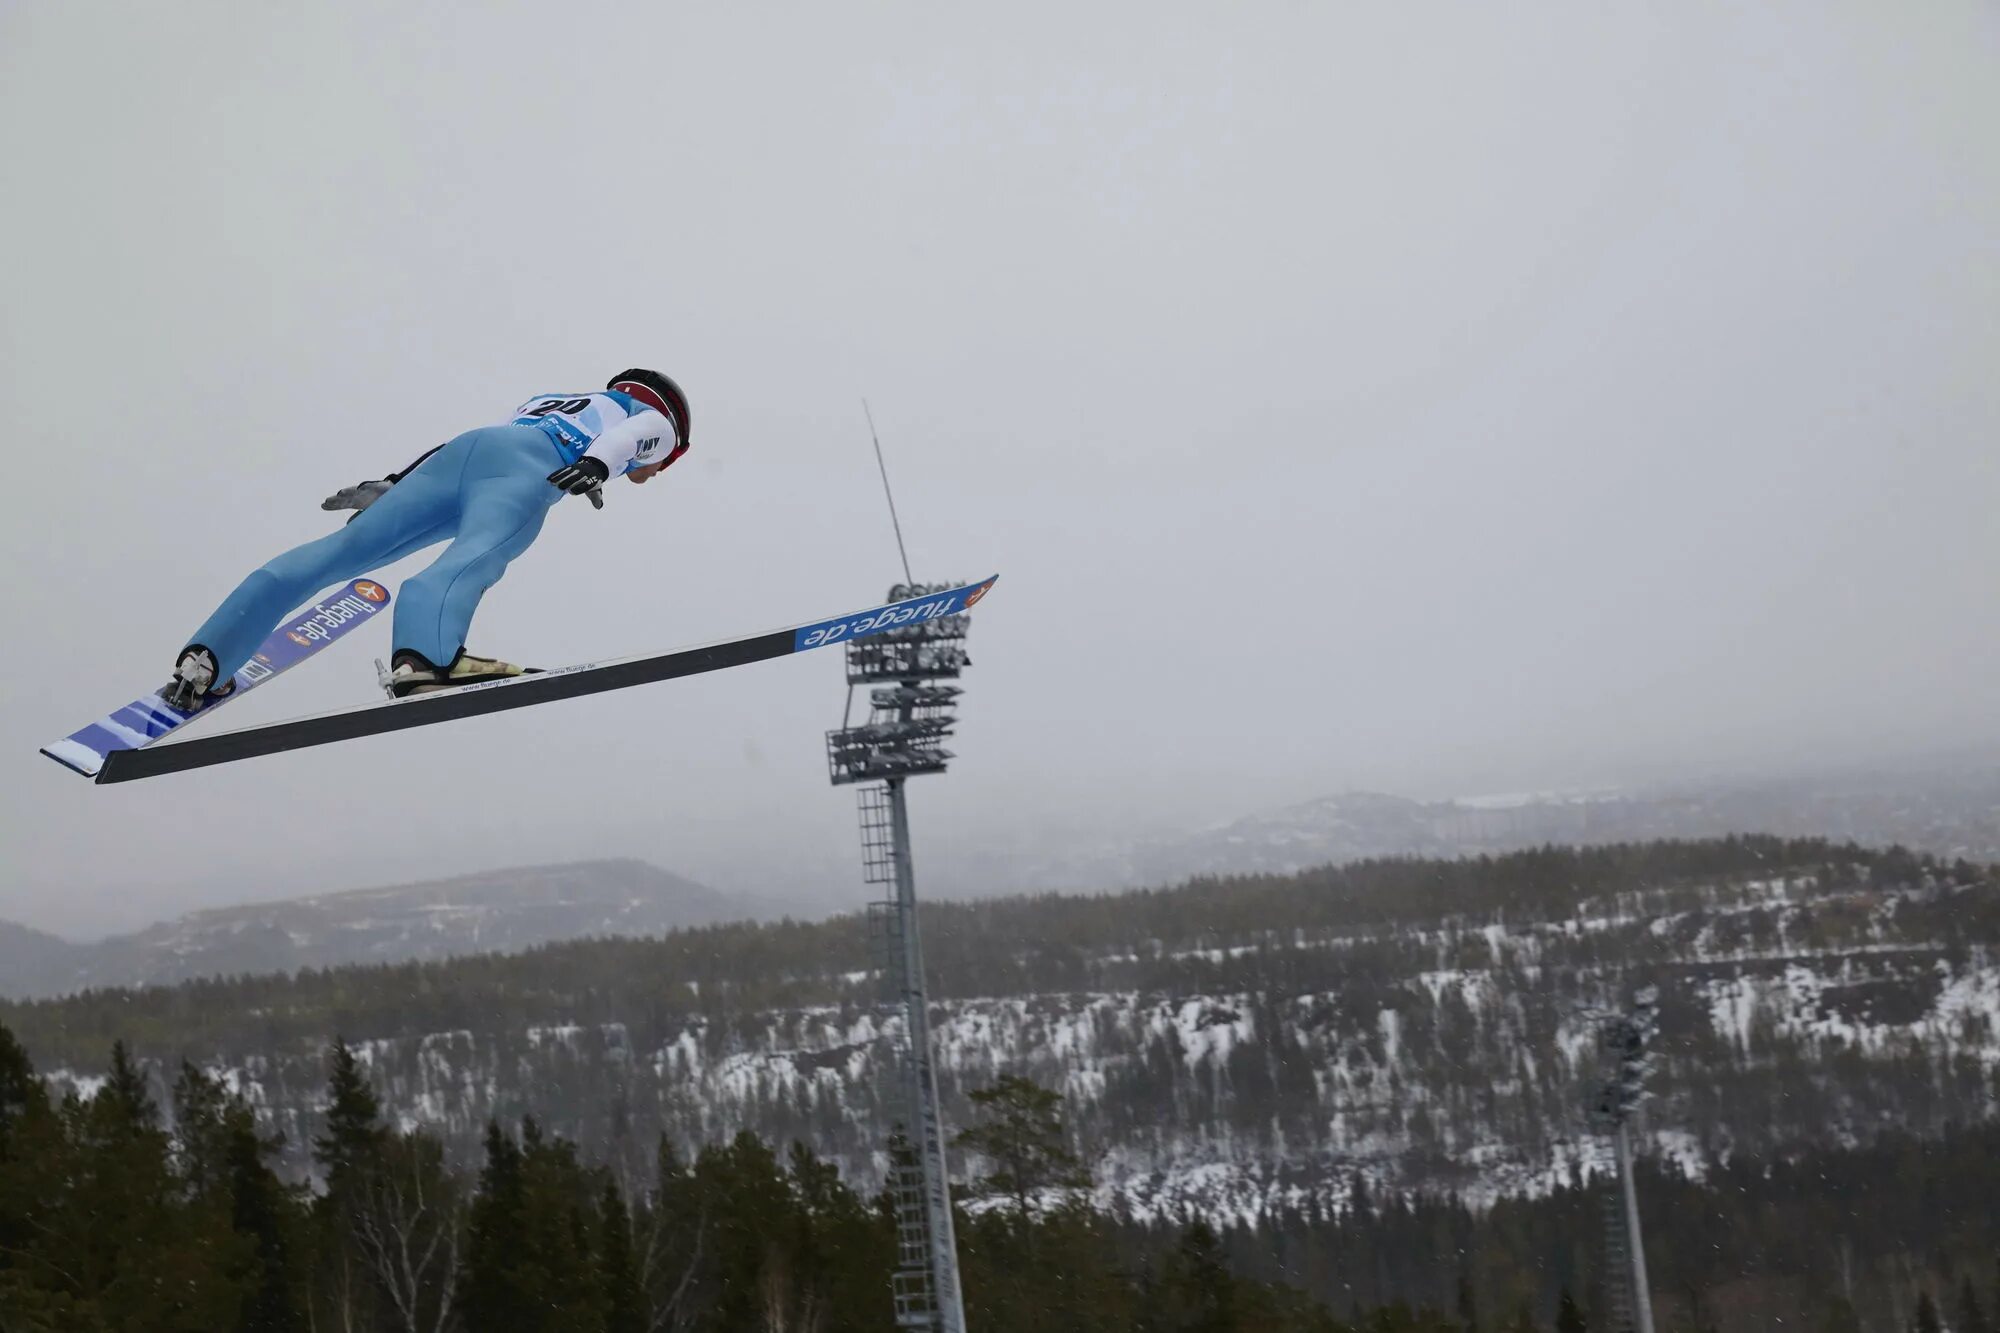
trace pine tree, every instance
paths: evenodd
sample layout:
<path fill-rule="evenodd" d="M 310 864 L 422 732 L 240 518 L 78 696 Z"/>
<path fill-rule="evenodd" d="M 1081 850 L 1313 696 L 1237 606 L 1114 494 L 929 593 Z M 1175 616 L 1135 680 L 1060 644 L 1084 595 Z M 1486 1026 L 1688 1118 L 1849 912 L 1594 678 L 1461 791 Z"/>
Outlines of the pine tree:
<path fill-rule="evenodd" d="M 228 1228 L 235 1240 L 230 1261 L 218 1254 L 216 1266 L 239 1287 L 242 1303 L 240 1333 L 283 1333 L 299 1323 L 295 1261 L 301 1204 L 268 1167 L 264 1157 L 277 1146 L 259 1138 L 251 1108 L 185 1060 L 173 1090 L 176 1163 L 188 1206 L 198 1214 L 197 1227 Z"/>
<path fill-rule="evenodd" d="M 878 1323 L 886 1274 L 893 1257 L 892 1235 L 884 1216 L 871 1209 L 841 1180 L 838 1167 L 819 1158 L 806 1143 L 793 1142 L 786 1162 L 793 1210 L 795 1268 L 816 1309 L 824 1312 L 830 1329 L 843 1330 L 856 1325 L 870 1329 Z"/>
<path fill-rule="evenodd" d="M 326 1186 L 313 1208 L 317 1235 L 317 1263 L 313 1274 L 314 1306 L 326 1313 L 322 1323 L 335 1328 L 364 1327 L 373 1323 L 381 1303 L 379 1283 L 357 1245 L 356 1228 L 385 1139 L 378 1099 L 347 1042 L 337 1036 L 328 1053 L 328 1108 L 322 1132 L 312 1140 L 311 1156 Z"/>
<path fill-rule="evenodd" d="M 75 1179 L 71 1144 L 27 1055 L 5 1026 L 0 1024 L 0 1309 L 17 1310 L 24 1328 L 60 1327 L 59 1314 L 73 1315 L 78 1326 L 86 1326 L 86 1311 L 76 1311 L 77 1293 L 61 1290 L 66 1284 L 57 1256 L 46 1253 L 50 1217 Z"/>
<path fill-rule="evenodd" d="M 1557 1333 L 1587 1333 L 1588 1326 L 1581 1309 L 1566 1286 L 1560 1290 L 1555 1328 Z"/>
<path fill-rule="evenodd" d="M 1819 1326 L 1821 1333 L 1864 1333 L 1863 1326 L 1853 1304 L 1843 1295 L 1835 1294 L 1826 1298 Z"/>
<path fill-rule="evenodd" d="M 1188 1333 L 1234 1333 L 1237 1327 L 1236 1317 L 1237 1295 L 1235 1279 L 1224 1264 L 1217 1236 L 1205 1221 L 1196 1221 L 1183 1235 L 1175 1257 L 1175 1283 L 1185 1322 L 1181 1327 Z"/>
<path fill-rule="evenodd" d="M 106 1082 L 92 1101 L 92 1106 L 102 1110 L 101 1122 L 133 1134 L 156 1130 L 159 1118 L 158 1108 L 152 1097 L 144 1075 L 133 1062 L 126 1044 L 119 1039 L 113 1043 L 110 1070 Z"/>
<path fill-rule="evenodd" d="M 704 1149 L 695 1162 L 694 1177 L 697 1207 L 711 1219 L 709 1245 L 716 1256 L 711 1276 L 715 1320 L 721 1328 L 751 1328 L 770 1321 L 767 1314 L 776 1284 L 781 1304 L 789 1295 L 790 1266 L 786 1240 L 793 1233 L 791 1188 L 769 1146 L 750 1131 L 742 1131 L 726 1145 Z"/>
<path fill-rule="evenodd" d="M 1968 1276 L 1963 1281 L 1960 1294 L 1958 1323 L 1954 1333 L 1994 1333 L 1979 1300 L 1973 1280 Z"/>
<path fill-rule="evenodd" d="M 299 1297 L 298 1244 L 303 1208 L 296 1195 L 279 1180 L 265 1159 L 276 1145 L 257 1136 L 253 1112 L 238 1099 L 232 1098 L 223 1113 L 224 1161 L 231 1204 L 231 1229 L 249 1242 L 256 1262 L 248 1283 L 240 1328 L 243 1333 L 287 1333 L 300 1325 L 303 1306 Z"/>
<path fill-rule="evenodd" d="M 954 1146 L 984 1156 L 994 1167 L 981 1183 L 984 1189 L 1012 1197 L 1017 1213 L 1025 1216 L 1036 1196 L 1050 1189 L 1077 1189 L 1090 1182 L 1069 1145 L 1060 1117 L 1061 1096 L 1025 1078 L 1004 1074 L 993 1086 L 970 1093 L 969 1098 L 981 1114 L 980 1123 L 955 1135 Z"/>
<path fill-rule="evenodd" d="M 691 1321 L 687 1313 L 701 1298 L 705 1277 L 713 1268 L 712 1214 L 698 1188 L 693 1171 L 682 1160 L 664 1134 L 657 1143 L 655 1178 L 651 1199 L 635 1199 L 635 1233 L 633 1245 L 648 1311 L 660 1327 L 679 1329 Z"/>
<path fill-rule="evenodd" d="M 38 1106 L 44 1109 L 48 1106 L 46 1090 L 35 1074 L 31 1061 L 10 1030 L 0 1024 L 0 1158 L 4 1158 L 7 1151 L 11 1126 Z"/>
<path fill-rule="evenodd" d="M 67 1098 L 61 1113 L 74 1152 L 73 1169 L 45 1225 L 49 1260 L 70 1276 L 66 1285 L 75 1296 L 93 1302 L 110 1328 L 229 1329 L 240 1327 L 245 1275 L 254 1261 L 252 1243 L 232 1231 L 225 1206 L 193 1207 L 174 1169 L 170 1142 L 143 1073 L 122 1042 L 114 1044 L 107 1081 L 87 1103 Z"/>
<path fill-rule="evenodd" d="M 328 1197 L 337 1199 L 345 1193 L 350 1177 L 366 1168 L 373 1160 L 384 1138 L 379 1100 L 347 1042 L 337 1037 L 329 1054 L 328 1107 L 324 1131 L 313 1139 L 313 1158 L 325 1179 Z"/>
<path fill-rule="evenodd" d="M 176 1163 L 186 1188 L 198 1199 L 226 1192 L 226 1135 L 223 1128 L 224 1092 L 220 1084 L 184 1059 L 172 1092 Z"/>
<path fill-rule="evenodd" d="M 1914 1333 L 1943 1333 L 1941 1319 L 1934 1300 L 1929 1291 L 1920 1294 L 1913 1326 Z"/>
<path fill-rule="evenodd" d="M 600 1278 L 604 1268 L 598 1244 L 599 1201 L 609 1173 L 584 1169 L 577 1158 L 573 1143 L 545 1137 L 533 1118 L 526 1118 L 518 1145 L 495 1125 L 489 1125 L 486 1166 L 482 1170 L 479 1193 L 470 1210 L 465 1263 L 460 1285 L 465 1324 L 487 1333 L 599 1333 L 604 1328 L 609 1303 Z"/>
<path fill-rule="evenodd" d="M 513 1264 L 527 1250 L 526 1191 L 521 1150 L 512 1137 L 504 1133 L 496 1121 L 489 1121 L 485 1142 L 485 1160 L 468 1217 L 466 1250 L 459 1282 L 465 1324 L 484 1333 L 513 1333 L 534 1328 L 517 1295 Z"/>
<path fill-rule="evenodd" d="M 630 1214 L 615 1182 L 606 1179 L 598 1203 L 600 1244 L 600 1281 L 606 1301 L 605 1333 L 647 1333 L 648 1321 L 634 1253 Z"/>

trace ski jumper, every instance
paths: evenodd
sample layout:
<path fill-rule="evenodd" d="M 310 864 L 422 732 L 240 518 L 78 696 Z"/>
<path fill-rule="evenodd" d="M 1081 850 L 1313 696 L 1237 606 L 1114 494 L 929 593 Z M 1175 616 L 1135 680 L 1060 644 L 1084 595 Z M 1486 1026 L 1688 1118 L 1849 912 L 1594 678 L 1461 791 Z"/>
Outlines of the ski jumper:
<path fill-rule="evenodd" d="M 551 472 L 588 456 L 602 461 L 611 477 L 664 460 L 674 450 L 675 426 L 663 415 L 620 391 L 543 395 L 524 403 L 506 423 L 470 430 L 425 455 L 341 529 L 279 555 L 247 577 L 188 640 L 209 650 L 218 664 L 217 680 L 227 681 L 284 617 L 328 587 L 366 574 L 439 542 L 451 543 L 429 567 L 405 580 L 393 611 L 393 648 L 420 652 L 428 661 L 445 666 L 459 655 L 479 600 L 538 535 L 548 509 L 565 494 L 546 479 Z"/>

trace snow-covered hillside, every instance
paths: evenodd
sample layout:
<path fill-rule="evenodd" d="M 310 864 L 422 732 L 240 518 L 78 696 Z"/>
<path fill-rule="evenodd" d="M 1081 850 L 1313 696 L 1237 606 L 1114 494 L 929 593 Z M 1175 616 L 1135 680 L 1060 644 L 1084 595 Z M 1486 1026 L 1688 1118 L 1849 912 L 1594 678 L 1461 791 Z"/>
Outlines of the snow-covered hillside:
<path fill-rule="evenodd" d="M 954 1120 L 966 1113 L 965 1094 L 1009 1070 L 1060 1089 L 1101 1198 L 1141 1215 L 1183 1207 L 1246 1219 L 1274 1209 L 1341 1205 L 1359 1180 L 1373 1191 L 1450 1191 L 1478 1199 L 1540 1191 L 1600 1162 L 1584 1112 L 1586 1084 L 1596 1076 L 1595 1014 L 1639 984 L 1659 984 L 1663 997 L 1659 1059 L 1642 1142 L 1694 1172 L 1730 1154 L 1774 1154 L 1809 1142 L 1856 1141 L 1890 1125 L 1922 1132 L 2000 1112 L 2000 890 L 1980 877 L 1938 872 L 1896 885 L 1872 883 L 1864 869 L 1799 866 L 1582 900 L 1570 914 L 1545 919 L 1461 918 L 1362 930 L 1293 926 L 1178 943 L 1139 938 L 1071 961 L 1088 985 L 951 996 L 934 1005 L 941 1085 Z M 880 1178 L 882 1137 L 892 1112 L 884 1069 L 896 1022 L 870 1002 L 865 977 L 848 974 L 826 1002 L 754 1010 L 688 1005 L 608 1016 L 557 1003 L 536 1023 L 483 1023 L 476 1014 L 449 1030 L 349 1032 L 396 1115 L 440 1131 L 468 1155 L 487 1119 L 529 1113 L 595 1151 L 641 1159 L 660 1130 L 684 1142 L 717 1140 L 741 1128 L 809 1140 L 862 1181 Z M 251 1097 L 296 1153 L 314 1131 L 323 1065 L 315 1047 L 194 1052 Z"/>

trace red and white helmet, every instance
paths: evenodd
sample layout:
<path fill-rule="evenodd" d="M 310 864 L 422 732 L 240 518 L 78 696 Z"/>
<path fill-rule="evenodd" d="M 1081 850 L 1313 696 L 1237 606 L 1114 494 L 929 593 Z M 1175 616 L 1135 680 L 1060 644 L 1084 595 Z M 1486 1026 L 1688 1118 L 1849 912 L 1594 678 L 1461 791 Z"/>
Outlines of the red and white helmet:
<path fill-rule="evenodd" d="M 690 445 L 690 413 L 686 396 L 670 378 L 658 372 L 644 369 L 629 369 L 613 377 L 606 386 L 608 390 L 626 394 L 665 415 L 674 426 L 676 442 L 674 449 L 659 465 L 663 468 L 670 465 L 686 452 Z"/>

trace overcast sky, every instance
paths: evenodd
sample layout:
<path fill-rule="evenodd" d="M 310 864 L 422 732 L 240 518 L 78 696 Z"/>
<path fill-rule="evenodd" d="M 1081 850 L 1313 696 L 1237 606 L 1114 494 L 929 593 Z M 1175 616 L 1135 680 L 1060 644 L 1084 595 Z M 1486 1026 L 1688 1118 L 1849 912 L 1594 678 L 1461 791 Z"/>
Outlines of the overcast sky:
<path fill-rule="evenodd" d="M 318 500 L 548 389 L 591 388 L 632 363 L 671 372 L 693 400 L 695 450 L 658 484 L 560 508 L 475 621 L 471 649 L 544 666 L 731 637 L 872 603 L 898 571 L 859 401 L 873 401 L 920 577 L 1004 576 L 978 614 L 955 774 L 914 788 L 926 870 L 946 882 L 955 847 L 1221 819 L 1354 786 L 1428 795 L 1602 783 L 1681 768 L 1781 767 L 2000 740 L 2000 375 L 2000 11 L 1990 4 L 1314 5 L 226 5 L 6 1 L 0 9 L 0 299 L 7 477 L 0 688 L 1 916 L 76 933 L 132 925 L 200 905 L 529 861 L 630 853 L 729 887 L 861 894 L 848 796 L 825 785 L 821 738 L 843 695 L 834 653 L 123 786 L 93 788 L 34 750 L 161 679 L 188 632 L 251 566 L 330 527 Z M 216 728 L 365 701 L 387 628 L 348 641 L 215 720 Z"/>

